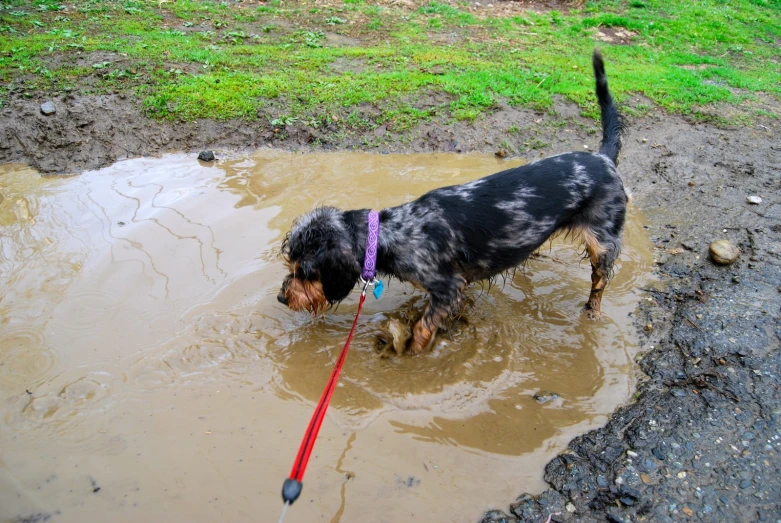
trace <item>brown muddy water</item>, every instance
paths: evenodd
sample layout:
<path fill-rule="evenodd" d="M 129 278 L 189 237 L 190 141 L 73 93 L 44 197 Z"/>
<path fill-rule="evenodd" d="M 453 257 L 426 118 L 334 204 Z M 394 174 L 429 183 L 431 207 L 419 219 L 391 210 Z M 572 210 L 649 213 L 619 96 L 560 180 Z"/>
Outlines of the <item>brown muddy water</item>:
<path fill-rule="evenodd" d="M 442 155 L 295 154 L 268 150 L 206 166 L 185 155 L 124 161 L 106 169 L 68 178 L 44 178 L 22 165 L 0 167 L 0 516 L 4 520 L 34 514 L 57 514 L 51 521 L 276 521 L 281 507 L 280 489 L 295 456 L 302 435 L 357 310 L 357 292 L 319 321 L 280 306 L 275 298 L 285 270 L 277 255 L 282 236 L 296 216 L 318 204 L 379 208 L 407 201 L 434 187 L 463 182 L 519 163 L 486 156 Z M 629 399 L 633 386 L 633 357 L 637 349 L 631 314 L 639 300 L 638 287 L 647 284 L 652 257 L 639 212 L 631 210 L 623 253 L 604 301 L 605 320 L 594 324 L 580 313 L 589 291 L 590 268 L 571 244 L 557 243 L 507 281 L 489 290 L 475 286 L 465 321 L 440 338 L 433 353 L 417 357 L 380 358 L 376 339 L 388 320 L 423 304 L 420 294 L 394 280 L 379 302 L 370 297 L 307 472 L 302 496 L 288 512 L 286 521 L 474 521 L 485 508 L 504 504 L 520 492 L 543 490 L 542 467 L 576 435 L 603 424 L 617 405 Z M 559 396 L 541 404 L 532 395 L 542 390 Z"/>

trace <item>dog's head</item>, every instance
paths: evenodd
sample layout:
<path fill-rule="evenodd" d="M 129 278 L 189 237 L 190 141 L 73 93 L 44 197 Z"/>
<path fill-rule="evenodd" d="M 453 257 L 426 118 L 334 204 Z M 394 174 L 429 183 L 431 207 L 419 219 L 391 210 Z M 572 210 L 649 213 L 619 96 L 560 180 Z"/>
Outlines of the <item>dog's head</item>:
<path fill-rule="evenodd" d="M 282 246 L 282 255 L 288 265 L 289 273 L 285 278 L 277 298 L 279 302 L 296 311 L 306 310 L 316 315 L 345 298 L 357 283 L 361 270 L 353 245 L 352 238 L 344 221 L 343 215 L 338 209 L 331 207 L 322 207 L 298 218 L 284 240 Z"/>

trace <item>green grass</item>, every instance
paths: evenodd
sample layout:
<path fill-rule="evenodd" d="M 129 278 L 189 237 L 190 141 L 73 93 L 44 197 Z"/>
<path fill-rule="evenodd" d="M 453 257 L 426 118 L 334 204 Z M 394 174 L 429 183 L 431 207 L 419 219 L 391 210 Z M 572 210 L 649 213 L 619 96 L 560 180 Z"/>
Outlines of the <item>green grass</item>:
<path fill-rule="evenodd" d="M 140 97 L 148 114 L 158 118 L 189 120 L 201 118 L 323 122 L 335 116 L 343 122 L 361 104 L 376 104 L 383 111 L 378 119 L 402 130 L 436 114 L 473 121 L 505 99 L 510 105 L 547 109 L 557 94 L 580 104 L 588 115 L 596 115 L 589 55 L 596 44 L 604 50 L 613 94 L 620 100 L 639 92 L 666 110 L 696 117 L 710 104 L 734 105 L 752 117 L 751 100 L 762 93 L 781 99 L 781 0 L 615 0 L 591 1 L 568 12 L 520 11 L 507 16 L 486 16 L 449 2 L 431 2 L 415 10 L 378 6 L 355 0 L 325 6 L 299 2 L 270 1 L 264 5 L 187 0 L 76 0 L 67 4 L 54 0 L 3 0 L 0 10 L 0 102 L 15 88 L 28 93 L 78 90 L 87 93 L 131 91 Z M 613 45 L 597 40 L 597 31 L 631 30 L 629 45 Z M 445 93 L 445 107 L 435 110 L 420 110 L 415 103 L 422 94 Z"/>

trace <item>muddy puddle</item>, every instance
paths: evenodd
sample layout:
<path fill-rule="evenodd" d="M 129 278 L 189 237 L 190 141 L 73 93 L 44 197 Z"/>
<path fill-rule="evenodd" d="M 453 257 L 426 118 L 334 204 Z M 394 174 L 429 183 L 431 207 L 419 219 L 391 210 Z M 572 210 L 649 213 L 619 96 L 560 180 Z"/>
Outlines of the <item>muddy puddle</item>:
<path fill-rule="evenodd" d="M 55 514 L 53 521 L 276 521 L 281 507 L 280 488 L 355 313 L 357 293 L 318 322 L 278 305 L 276 295 L 285 270 L 277 255 L 281 238 L 296 216 L 318 204 L 379 208 L 409 200 L 431 188 L 466 181 L 517 164 L 488 156 L 428 155 L 302 154 L 265 151 L 205 165 L 186 155 L 124 161 L 106 169 L 69 178 L 43 178 L 21 165 L 0 167 L 0 514 L 3 520 L 36 514 Z M 630 210 L 624 251 L 604 301 L 605 320 L 589 323 L 580 312 L 589 291 L 590 268 L 571 244 L 557 243 L 509 279 L 490 289 L 473 288 L 466 321 L 441 337 L 433 353 L 419 357 L 379 357 L 376 338 L 389 320 L 423 303 L 420 294 L 394 280 L 379 302 L 370 297 L 306 476 L 302 496 L 289 512 L 285 521 L 470 521 L 521 492 L 542 491 L 542 467 L 574 436 L 605 423 L 610 412 L 631 395 L 636 341 L 631 317 L 653 260 L 638 211 Z"/>

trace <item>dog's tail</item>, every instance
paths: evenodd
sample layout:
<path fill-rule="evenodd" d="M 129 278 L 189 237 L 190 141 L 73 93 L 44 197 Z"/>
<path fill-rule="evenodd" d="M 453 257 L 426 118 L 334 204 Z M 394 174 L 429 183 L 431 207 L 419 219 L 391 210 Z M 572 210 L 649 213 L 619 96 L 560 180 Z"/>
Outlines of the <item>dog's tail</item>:
<path fill-rule="evenodd" d="M 593 55 L 593 66 L 596 82 L 596 92 L 601 113 L 601 122 L 603 131 L 603 135 L 599 152 L 607 156 L 617 165 L 622 143 L 621 135 L 624 127 L 622 119 L 615 105 L 608 88 L 607 77 L 605 71 L 603 58 L 599 50 L 595 49 Z"/>

